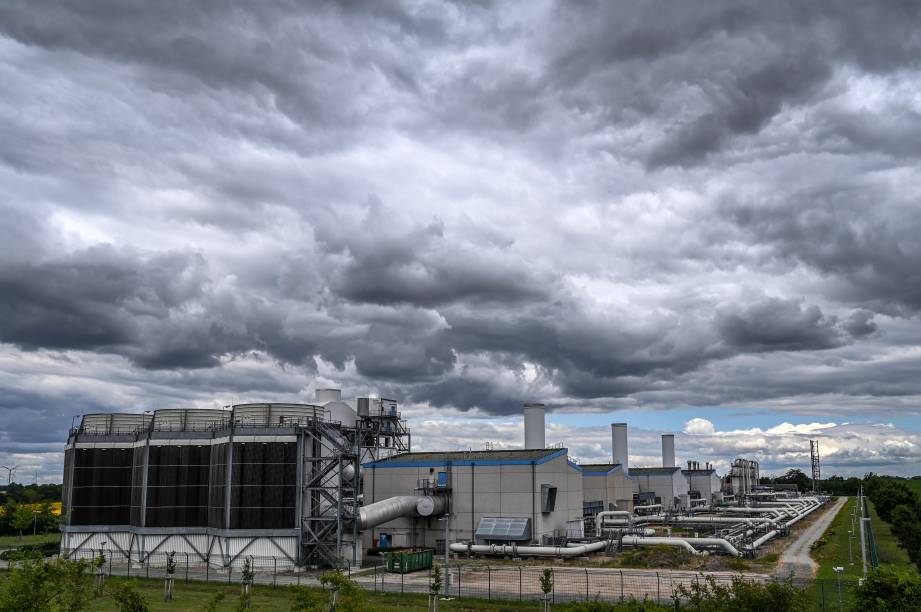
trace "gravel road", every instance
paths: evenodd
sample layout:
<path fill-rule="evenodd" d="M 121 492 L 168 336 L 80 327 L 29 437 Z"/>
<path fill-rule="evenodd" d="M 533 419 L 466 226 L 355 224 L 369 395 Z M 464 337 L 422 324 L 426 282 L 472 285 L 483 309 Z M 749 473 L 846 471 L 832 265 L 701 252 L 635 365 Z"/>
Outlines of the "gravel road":
<path fill-rule="evenodd" d="M 818 518 L 815 522 L 802 532 L 799 536 L 781 555 L 776 570 L 777 575 L 785 577 L 791 574 L 796 578 L 805 579 L 813 578 L 817 569 L 817 565 L 810 556 L 810 548 L 813 543 L 822 536 L 837 514 L 847 501 L 847 497 L 839 497 L 837 501 Z"/>

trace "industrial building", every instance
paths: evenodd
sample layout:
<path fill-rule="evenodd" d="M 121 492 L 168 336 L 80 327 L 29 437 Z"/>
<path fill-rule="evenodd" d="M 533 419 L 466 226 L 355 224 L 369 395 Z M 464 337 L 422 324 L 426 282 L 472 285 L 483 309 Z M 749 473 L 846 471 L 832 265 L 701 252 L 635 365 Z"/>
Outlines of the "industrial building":
<path fill-rule="evenodd" d="M 317 390 L 315 404 L 243 404 L 224 410 L 158 410 L 150 414 L 87 414 L 71 432 L 66 446 L 62 519 L 62 548 L 78 556 L 106 544 L 129 559 L 142 561 L 154 552 L 185 551 L 210 564 L 240 565 L 243 556 L 278 557 L 293 564 L 338 564 L 344 559 L 357 564 L 362 554 L 359 540 L 360 464 L 410 449 L 410 433 L 392 400 L 366 397 L 343 403 L 338 390 Z"/>
<path fill-rule="evenodd" d="M 755 488 L 759 485 L 760 479 L 759 463 L 757 461 L 741 458 L 733 460 L 729 473 L 722 478 L 722 490 L 727 499 L 739 499 L 754 492 Z"/>
<path fill-rule="evenodd" d="M 708 505 L 717 505 L 723 502 L 723 497 L 720 478 L 709 462 L 705 463 L 703 469 L 698 461 L 689 460 L 687 470 L 681 470 L 688 482 L 690 502 L 690 508 Z"/>
<path fill-rule="evenodd" d="M 626 423 L 611 424 L 611 463 L 577 465 L 562 447 L 546 448 L 544 405 L 525 403 L 523 449 L 412 452 L 410 431 L 393 401 L 374 397 L 343 401 L 337 389 L 320 389 L 313 404 L 240 404 L 223 410 L 161 409 L 149 414 L 87 414 L 71 432 L 65 449 L 62 551 L 71 556 L 89 556 L 104 543 L 126 562 L 143 563 L 154 553 L 177 551 L 209 566 L 239 567 L 248 556 L 258 565 L 268 559 L 299 567 L 359 566 L 371 548 L 422 546 L 457 554 L 564 557 L 619 550 L 627 546 L 674 545 L 699 555 L 706 551 L 748 555 L 823 503 L 822 499 L 758 488 L 758 462 L 738 458 L 722 483 L 709 463 L 689 462 L 687 471 L 675 465 L 675 435 L 662 436 L 662 466 L 630 467 Z M 689 525 L 711 537 L 689 538 L 662 537 L 675 525 Z"/>

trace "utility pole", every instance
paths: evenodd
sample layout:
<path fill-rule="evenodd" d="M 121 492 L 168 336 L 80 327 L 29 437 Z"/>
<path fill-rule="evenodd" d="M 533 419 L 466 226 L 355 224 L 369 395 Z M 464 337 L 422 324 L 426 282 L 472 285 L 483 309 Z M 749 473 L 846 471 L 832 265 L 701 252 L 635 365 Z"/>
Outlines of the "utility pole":
<path fill-rule="evenodd" d="M 865 521 L 869 521 L 871 519 L 864 518 L 863 513 L 864 515 L 863 508 L 864 500 L 862 492 L 862 484 L 859 491 L 860 524 L 861 551 L 862 557 L 862 573 L 865 578 L 867 574 L 867 559 L 866 536 Z"/>

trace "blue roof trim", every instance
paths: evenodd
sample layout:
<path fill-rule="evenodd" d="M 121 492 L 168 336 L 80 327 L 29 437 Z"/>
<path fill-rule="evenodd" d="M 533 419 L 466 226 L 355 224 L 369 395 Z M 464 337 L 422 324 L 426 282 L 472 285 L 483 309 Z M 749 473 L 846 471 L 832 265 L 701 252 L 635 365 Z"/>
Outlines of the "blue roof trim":
<path fill-rule="evenodd" d="M 567 458 L 567 463 L 568 465 L 576 470 L 581 473 L 583 470 L 581 466 L 571 461 Z"/>
<path fill-rule="evenodd" d="M 569 450 L 565 448 L 561 448 L 555 452 L 537 460 L 524 459 L 482 460 L 450 460 L 451 466 L 469 466 L 473 465 L 477 466 L 492 465 L 527 465 L 534 464 L 539 465 L 547 462 L 562 456 L 566 456 Z M 399 462 L 383 460 L 362 464 L 362 467 L 379 468 L 436 467 L 447 467 L 449 460 L 443 460 L 431 461 Z"/>

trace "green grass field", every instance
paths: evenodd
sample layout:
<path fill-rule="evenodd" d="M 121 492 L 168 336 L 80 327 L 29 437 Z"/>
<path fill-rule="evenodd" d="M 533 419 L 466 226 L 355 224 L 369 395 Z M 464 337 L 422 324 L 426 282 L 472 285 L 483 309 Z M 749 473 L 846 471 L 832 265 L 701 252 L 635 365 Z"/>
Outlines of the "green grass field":
<path fill-rule="evenodd" d="M 898 541 L 892 533 L 890 525 L 882 520 L 878 515 L 872 503 L 868 502 L 870 516 L 873 530 L 877 545 L 878 558 L 881 565 L 888 565 L 892 566 L 896 569 L 903 570 L 915 567 L 910 561 L 906 551 L 899 546 Z M 921 481 L 908 481 L 911 482 L 921 482 Z"/>
<path fill-rule="evenodd" d="M 21 540 L 16 536 L 0 536 L 0 549 L 5 548 L 13 548 L 24 545 L 33 544 L 39 544 L 47 542 L 60 542 L 61 534 L 59 533 L 41 534 L 34 536 L 30 534 L 23 535 Z"/>
<path fill-rule="evenodd" d="M 817 578 L 826 579 L 833 579 L 837 577 L 832 567 L 839 566 L 846 568 L 842 576 L 856 579 L 861 576 L 861 571 L 859 537 L 852 540 L 851 544 L 854 563 L 850 565 L 848 538 L 852 523 L 851 519 L 856 503 L 856 497 L 851 497 L 837 515 L 823 536 L 824 543 L 814 548 L 811 556 L 819 565 Z"/>
<path fill-rule="evenodd" d="M 819 564 L 817 578 L 835 579 L 834 565 L 844 567 L 843 578 L 859 578 L 862 574 L 862 568 L 859 535 L 859 523 L 853 523 L 856 527 L 856 536 L 852 541 L 853 564 L 849 563 L 848 532 L 851 528 L 851 517 L 856 504 L 856 498 L 850 498 L 836 517 L 824 535 L 825 543 L 814 550 L 811 557 Z M 904 549 L 900 548 L 896 539 L 891 532 L 891 527 L 878 516 L 872 504 L 868 502 L 871 520 L 876 540 L 879 560 L 881 565 L 888 565 L 898 570 L 907 570 L 913 568 Z"/>

